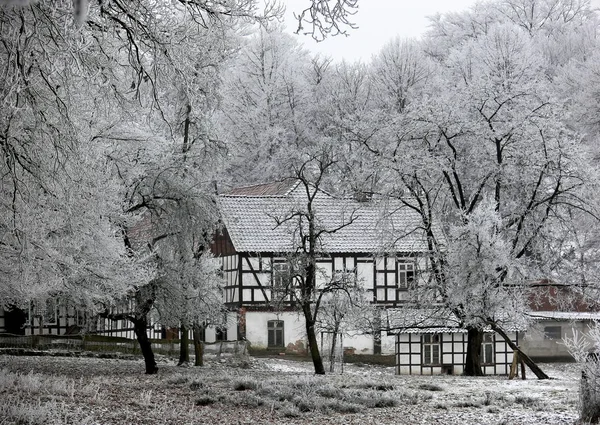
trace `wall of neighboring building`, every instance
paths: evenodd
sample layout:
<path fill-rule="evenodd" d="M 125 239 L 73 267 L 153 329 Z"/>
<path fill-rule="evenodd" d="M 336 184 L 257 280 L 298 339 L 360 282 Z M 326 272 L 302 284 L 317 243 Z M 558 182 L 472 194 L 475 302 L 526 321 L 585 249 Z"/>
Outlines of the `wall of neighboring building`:
<path fill-rule="evenodd" d="M 24 316 L 22 335 L 59 335 L 78 334 L 83 332 L 114 337 L 119 337 L 131 339 L 136 339 L 133 324 L 127 320 L 111 320 L 92 315 L 85 311 L 77 309 L 72 305 L 59 298 L 49 298 L 41 305 L 31 304 Z M 158 324 L 149 327 L 147 331 L 149 338 L 161 339 L 162 333 L 162 327 Z M 133 300 L 124 300 L 119 307 L 116 307 L 114 313 L 133 310 Z M 8 315 L 4 312 L 5 320 Z"/>
<path fill-rule="evenodd" d="M 429 375 L 450 374 L 459 375 L 464 372 L 464 365 L 466 356 L 467 336 L 466 332 L 453 332 L 451 333 L 401 333 L 396 336 L 396 374 L 405 375 L 413 374 L 420 375 Z M 513 360 L 513 352 L 505 341 L 498 335 L 494 333 L 489 335 L 488 343 L 491 350 L 491 361 L 487 363 L 482 362 L 483 372 L 487 375 L 504 375 L 509 373 L 511 364 Z M 518 344 L 518 333 L 508 333 L 511 339 Z"/>
<path fill-rule="evenodd" d="M 289 311 L 280 312 L 272 311 L 248 311 L 244 313 L 246 338 L 252 348 L 261 349 L 279 349 L 283 352 L 290 352 L 301 353 L 307 351 L 307 342 L 304 318 L 299 312 Z M 373 334 L 355 334 L 353 335 L 344 335 L 341 339 L 338 337 L 336 345 L 342 343 L 343 349 L 351 354 L 374 354 L 374 348 L 375 344 Z M 394 354 L 395 338 L 382 332 L 381 341 L 381 354 Z M 323 332 L 317 332 L 317 338 L 323 357 L 329 352 L 331 344 L 331 334 Z M 283 344 L 279 346 L 271 344 L 279 340 L 272 334 L 270 343 L 269 333 L 273 334 L 275 332 L 283 332 Z M 275 321 L 283 322 L 283 326 L 276 329 L 273 325 Z M 230 322 L 234 319 L 235 313 L 231 313 Z M 211 340 L 207 333 L 207 342 Z"/>
<path fill-rule="evenodd" d="M 590 321 L 586 320 L 572 321 L 548 319 L 539 321 L 529 328 L 525 333 L 521 341 L 520 348 L 533 359 L 539 361 L 574 361 L 567 347 L 563 342 L 563 338 L 573 338 L 574 329 L 581 335 L 586 335 L 589 330 Z"/>

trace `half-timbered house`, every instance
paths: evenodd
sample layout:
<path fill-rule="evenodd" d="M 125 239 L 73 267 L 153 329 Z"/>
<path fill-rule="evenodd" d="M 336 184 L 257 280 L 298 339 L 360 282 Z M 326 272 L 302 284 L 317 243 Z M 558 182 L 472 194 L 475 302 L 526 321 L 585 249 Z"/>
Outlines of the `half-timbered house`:
<path fill-rule="evenodd" d="M 212 251 L 221 258 L 226 285 L 224 289 L 225 304 L 230 308 L 230 332 L 236 332 L 238 338 L 245 338 L 254 347 L 284 351 L 306 347 L 304 322 L 290 298 L 286 304 L 272 303 L 272 291 L 285 268 L 288 254 L 297 250 L 301 243 L 298 228 L 302 223 L 289 218 L 306 205 L 307 188 L 298 184 L 277 183 L 241 188 L 220 196 L 219 203 L 224 228 L 215 239 Z M 339 199 L 320 191 L 312 205 L 318 226 L 338 230 L 332 233 L 324 232 L 319 242 L 317 289 L 338 272 L 352 272 L 361 281 L 373 303 L 383 310 L 402 309 L 411 305 L 411 288 L 426 277 L 426 244 L 415 212 L 402 205 L 376 200 Z M 396 354 L 397 372 L 417 374 L 461 373 L 466 353 L 466 334 L 460 329 L 409 327 L 402 329 L 388 329 L 383 319 L 380 328 L 344 338 L 344 348 L 358 354 Z M 485 373 L 506 373 L 512 361 L 512 352 L 500 338 L 491 333 L 485 336 L 483 348 Z"/>
<path fill-rule="evenodd" d="M 272 287 L 287 266 L 286 256 L 296 251 L 301 244 L 299 226 L 307 225 L 296 220 L 286 220 L 304 207 L 307 195 L 303 186 L 283 182 L 238 189 L 219 197 L 219 206 L 225 229 L 214 239 L 213 252 L 221 258 L 226 285 L 224 289 L 225 304 L 238 316 L 229 321 L 237 323 L 238 337 L 245 338 L 255 347 L 279 349 L 306 347 L 304 325 L 290 298 L 285 305 L 272 303 Z M 420 260 L 425 249 L 422 237 L 415 229 L 419 218 L 405 208 L 389 214 L 389 205 L 372 200 L 363 202 L 352 199 L 338 199 L 320 190 L 313 204 L 319 229 L 336 229 L 333 233 L 324 232 L 319 240 L 318 272 L 316 286 L 321 287 L 338 272 L 349 271 L 355 274 L 369 293 L 374 303 L 384 306 L 394 306 L 406 302 Z M 381 331 L 345 339 L 345 345 L 357 353 L 394 353 L 394 338 Z"/>

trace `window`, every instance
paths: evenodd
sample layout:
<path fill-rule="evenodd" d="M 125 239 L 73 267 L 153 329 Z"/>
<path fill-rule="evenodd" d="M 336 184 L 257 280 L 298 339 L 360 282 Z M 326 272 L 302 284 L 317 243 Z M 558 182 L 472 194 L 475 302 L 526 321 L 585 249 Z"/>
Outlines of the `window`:
<path fill-rule="evenodd" d="M 494 341 L 492 333 L 485 333 L 483 337 L 482 347 L 481 352 L 482 356 L 481 361 L 482 364 L 491 364 L 495 363 L 494 358 Z"/>
<path fill-rule="evenodd" d="M 425 334 L 422 338 L 422 347 L 423 349 L 422 353 L 423 357 L 422 361 L 423 365 L 440 365 L 440 355 L 441 347 L 440 342 L 441 338 L 439 334 Z"/>
<path fill-rule="evenodd" d="M 200 341 L 205 342 L 206 342 L 206 338 L 205 331 L 206 327 L 204 325 L 200 325 L 196 328 L 194 328 L 194 332 L 198 332 L 198 334 L 197 336 Z"/>
<path fill-rule="evenodd" d="M 225 327 L 217 327 L 215 333 L 215 341 L 227 341 L 227 328 Z"/>
<path fill-rule="evenodd" d="M 285 261 L 280 263 L 273 263 L 272 270 L 273 276 L 272 278 L 273 286 L 281 288 L 286 287 L 289 279 L 289 265 Z"/>
<path fill-rule="evenodd" d="M 382 303 L 406 301 L 406 295 L 404 292 L 410 289 L 415 276 L 415 263 L 408 259 L 398 258 L 392 256 L 376 259 L 376 279 L 374 287 L 376 294 L 376 301 Z"/>
<path fill-rule="evenodd" d="M 561 327 L 559 326 L 545 326 L 544 331 L 545 339 L 558 340 L 562 339 L 561 331 Z"/>
<path fill-rule="evenodd" d="M 284 322 L 280 320 L 272 320 L 267 322 L 268 336 L 268 348 L 275 347 L 284 347 Z"/>
<path fill-rule="evenodd" d="M 398 288 L 405 290 L 409 288 L 414 280 L 414 263 L 410 262 L 406 262 L 398 261 L 397 265 L 398 273 L 397 271 L 398 279 Z"/>
<path fill-rule="evenodd" d="M 44 318 L 44 323 L 49 324 L 57 324 L 57 314 L 58 304 L 57 300 L 52 298 L 48 298 L 45 302 L 45 307 L 42 314 Z"/>

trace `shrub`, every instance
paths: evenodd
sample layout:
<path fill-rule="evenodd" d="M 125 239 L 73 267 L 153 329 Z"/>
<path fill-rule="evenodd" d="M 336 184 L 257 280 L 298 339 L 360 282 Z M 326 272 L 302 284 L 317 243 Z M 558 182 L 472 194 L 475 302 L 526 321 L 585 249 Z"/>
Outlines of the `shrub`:
<path fill-rule="evenodd" d="M 337 388 L 333 386 L 326 386 L 316 390 L 316 394 L 322 397 L 329 398 L 336 398 L 334 399 L 342 398 L 344 395 L 343 390 L 339 388 Z"/>
<path fill-rule="evenodd" d="M 226 404 L 229 404 L 246 407 L 254 408 L 262 406 L 266 404 L 264 399 L 254 393 L 243 393 L 230 397 Z"/>
<path fill-rule="evenodd" d="M 515 399 L 515 403 L 521 404 L 525 407 L 535 408 L 539 406 L 539 399 L 533 397 L 523 396 L 516 396 Z"/>
<path fill-rule="evenodd" d="M 258 387 L 258 383 L 254 380 L 248 378 L 246 379 L 238 380 L 234 382 L 233 387 L 234 390 L 237 391 L 256 390 Z"/>
<path fill-rule="evenodd" d="M 281 415 L 282 416 L 288 418 L 296 418 L 302 415 L 300 411 L 294 404 L 288 402 L 284 402 L 278 409 Z"/>
<path fill-rule="evenodd" d="M 356 413 L 360 412 L 364 408 L 361 405 L 341 400 L 331 400 L 322 405 L 320 410 L 327 412 L 332 412 L 345 414 Z"/>
<path fill-rule="evenodd" d="M 192 391 L 198 390 L 204 387 L 204 383 L 196 380 L 190 383 L 190 390 L 194 390 Z"/>
<path fill-rule="evenodd" d="M 419 384 L 419 389 L 430 391 L 441 391 L 445 390 L 440 386 L 436 384 L 430 383 L 424 383 L 420 385 Z"/>
<path fill-rule="evenodd" d="M 596 423 L 600 422 L 600 362 L 596 359 L 592 359 L 585 364 L 582 373 L 580 389 L 580 418 L 583 423 Z"/>
<path fill-rule="evenodd" d="M 455 407 L 463 408 L 476 407 L 480 407 L 482 406 L 478 403 L 468 400 L 467 401 L 463 401 L 457 402 L 452 405 Z"/>
<path fill-rule="evenodd" d="M 188 377 L 183 375 L 184 374 L 177 374 L 170 376 L 164 381 L 169 384 L 176 385 L 184 384 L 188 382 Z"/>
<path fill-rule="evenodd" d="M 315 404 L 316 401 L 308 397 L 301 397 L 295 396 L 292 401 L 296 406 L 300 412 L 309 412 L 313 411 L 318 410 Z"/>
<path fill-rule="evenodd" d="M 204 395 L 206 396 L 202 396 L 197 399 L 196 398 L 195 405 L 198 406 L 204 406 L 211 405 L 217 402 L 216 401 L 213 397 L 212 397 L 208 395 Z"/>

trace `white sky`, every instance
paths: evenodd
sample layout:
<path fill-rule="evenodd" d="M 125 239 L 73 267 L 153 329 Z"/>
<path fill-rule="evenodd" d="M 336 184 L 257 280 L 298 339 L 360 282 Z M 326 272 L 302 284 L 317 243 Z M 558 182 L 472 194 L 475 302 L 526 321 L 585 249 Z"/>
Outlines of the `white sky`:
<path fill-rule="evenodd" d="M 396 36 L 418 38 L 427 30 L 428 21 L 426 17 L 437 13 L 458 12 L 469 9 L 478 0 L 359 0 L 359 9 L 357 14 L 353 16 L 352 22 L 358 25 L 358 29 L 347 31 L 351 34 L 347 37 L 343 36 L 330 37 L 318 44 L 308 36 L 296 36 L 310 51 L 323 53 L 332 57 L 338 61 L 345 59 L 349 61 L 361 60 L 367 63 L 373 54 L 377 53 L 385 43 Z M 297 23 L 293 17 L 293 11 L 300 11 L 308 5 L 311 0 L 284 0 L 287 7 L 286 23 L 290 32 L 296 31 Z M 600 11 L 600 0 L 591 0 L 591 5 Z"/>
<path fill-rule="evenodd" d="M 352 17 L 352 22 L 358 24 L 358 29 L 348 31 L 349 37 L 341 36 L 330 37 L 318 44 L 308 36 L 297 36 L 306 48 L 314 52 L 320 52 L 330 56 L 337 60 L 345 59 L 349 61 L 361 60 L 366 62 L 388 41 L 397 36 L 418 38 L 427 29 L 428 21 L 426 17 L 439 13 L 465 10 L 476 3 L 476 0 L 359 0 L 359 6 L 358 13 Z M 298 26 L 293 17 L 293 12 L 305 8 L 309 0 L 286 0 L 287 11 L 286 23 L 290 32 L 295 31 Z"/>

